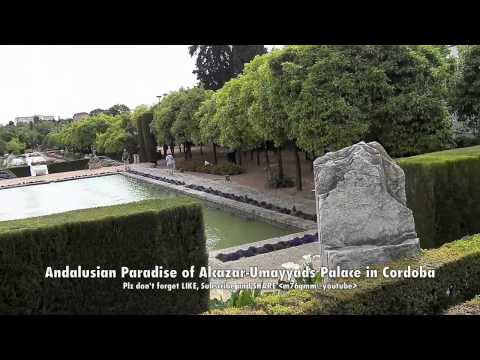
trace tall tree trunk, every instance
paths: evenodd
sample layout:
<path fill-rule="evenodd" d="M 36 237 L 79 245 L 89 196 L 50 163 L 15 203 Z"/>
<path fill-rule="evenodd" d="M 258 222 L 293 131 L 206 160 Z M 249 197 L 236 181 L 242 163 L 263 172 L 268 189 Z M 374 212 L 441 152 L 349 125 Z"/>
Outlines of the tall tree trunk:
<path fill-rule="evenodd" d="M 238 155 L 239 162 L 239 166 L 242 166 L 242 151 L 238 150 L 236 152 Z"/>
<path fill-rule="evenodd" d="M 202 143 L 200 143 L 200 154 L 203 155 Z"/>
<path fill-rule="evenodd" d="M 213 150 L 214 160 L 214 164 L 217 165 L 217 156 L 216 145 L 217 144 L 213 143 Z"/>
<path fill-rule="evenodd" d="M 170 147 L 171 156 L 172 155 L 173 157 L 175 150 L 175 144 L 171 143 L 173 144 L 170 144 L 169 148 Z"/>
<path fill-rule="evenodd" d="M 193 157 L 192 154 L 192 144 L 191 142 L 187 142 L 187 147 L 188 157 L 191 161 Z"/>
<path fill-rule="evenodd" d="M 277 150 L 278 169 L 278 174 L 280 179 L 283 179 L 284 177 L 283 160 L 282 155 L 282 151 L 281 147 L 278 147 Z"/>
<path fill-rule="evenodd" d="M 255 160 L 254 159 L 254 150 L 251 150 L 251 161 Z"/>
<path fill-rule="evenodd" d="M 268 147 L 265 147 L 265 155 L 266 163 L 267 167 L 270 167 L 270 163 L 268 151 Z"/>
<path fill-rule="evenodd" d="M 183 146 L 184 158 L 186 160 L 188 160 L 188 154 L 186 150 L 186 144 L 185 142 Z M 180 147 L 180 153 L 181 151 L 181 145 L 179 145 Z"/>
<path fill-rule="evenodd" d="M 301 166 L 299 154 L 298 149 L 295 145 L 294 155 L 295 153 L 296 169 L 296 175 L 297 189 L 298 191 L 302 191 L 302 179 Z"/>
<path fill-rule="evenodd" d="M 256 155 L 257 161 L 257 166 L 260 166 L 260 149 L 258 149 L 256 150 L 256 154 L 257 156 Z"/>

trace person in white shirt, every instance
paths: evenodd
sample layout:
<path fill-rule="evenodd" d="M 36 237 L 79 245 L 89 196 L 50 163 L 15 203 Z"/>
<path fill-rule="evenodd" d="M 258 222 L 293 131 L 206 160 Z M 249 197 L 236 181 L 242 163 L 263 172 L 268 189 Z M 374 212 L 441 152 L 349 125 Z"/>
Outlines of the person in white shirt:
<path fill-rule="evenodd" d="M 171 175 L 175 174 L 174 173 L 175 167 L 175 160 L 173 156 L 174 155 L 168 154 L 166 157 L 166 162 L 168 170 L 169 168 L 170 174 Z"/>

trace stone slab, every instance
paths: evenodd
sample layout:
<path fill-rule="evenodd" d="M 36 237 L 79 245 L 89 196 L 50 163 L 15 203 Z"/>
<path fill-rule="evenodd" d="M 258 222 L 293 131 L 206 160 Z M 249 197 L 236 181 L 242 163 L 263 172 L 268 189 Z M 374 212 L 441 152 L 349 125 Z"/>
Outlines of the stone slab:
<path fill-rule="evenodd" d="M 403 258 L 412 258 L 418 255 L 420 251 L 419 238 L 407 240 L 400 244 L 377 246 L 354 246 L 337 249 L 325 250 L 322 255 L 322 265 L 332 269 L 338 266 L 343 269 L 358 269 L 377 264 L 384 264 Z"/>

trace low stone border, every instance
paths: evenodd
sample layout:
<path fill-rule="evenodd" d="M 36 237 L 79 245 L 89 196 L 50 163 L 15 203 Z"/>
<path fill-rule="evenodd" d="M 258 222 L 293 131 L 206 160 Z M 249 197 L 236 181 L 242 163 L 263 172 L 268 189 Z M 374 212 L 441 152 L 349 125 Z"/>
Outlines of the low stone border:
<path fill-rule="evenodd" d="M 240 196 L 235 194 L 222 192 L 222 191 L 211 188 L 212 187 L 207 188 L 203 186 L 199 186 L 191 184 L 189 185 L 184 185 L 188 188 L 209 193 L 226 198 L 250 204 L 256 206 L 275 211 L 285 214 L 291 215 L 302 218 L 308 220 L 315 221 L 317 220 L 316 215 L 308 214 L 296 210 L 295 206 L 291 209 L 274 205 L 275 204 L 268 203 L 264 201 L 258 201 L 247 196 L 248 195 Z"/>
<path fill-rule="evenodd" d="M 53 183 L 89 178 L 100 177 L 104 176 L 117 175 L 123 172 L 119 171 L 117 172 L 109 172 L 93 174 L 77 175 L 63 178 L 47 180 L 38 180 L 28 181 L 16 184 L 8 185 L 0 185 L 0 190 L 9 189 L 34 185 L 39 185 Z"/>
<path fill-rule="evenodd" d="M 239 249 L 233 252 L 229 252 L 224 250 L 220 253 L 215 256 L 215 258 L 223 262 L 235 261 L 241 258 L 254 256 L 288 248 L 302 245 L 319 241 L 318 240 L 318 234 L 317 233 L 313 234 L 304 234 L 302 237 L 296 236 L 292 239 L 286 240 L 281 240 L 277 242 L 273 243 L 268 243 L 261 245 L 256 246 L 254 245 L 249 246 L 247 249 Z"/>

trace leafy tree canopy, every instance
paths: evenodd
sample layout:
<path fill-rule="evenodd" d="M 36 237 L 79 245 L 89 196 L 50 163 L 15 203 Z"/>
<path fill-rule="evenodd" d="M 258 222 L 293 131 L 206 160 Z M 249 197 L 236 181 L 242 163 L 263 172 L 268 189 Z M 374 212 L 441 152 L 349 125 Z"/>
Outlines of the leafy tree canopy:
<path fill-rule="evenodd" d="M 229 80 L 242 72 L 244 64 L 250 61 L 257 55 L 266 53 L 266 48 L 262 45 L 193 45 L 189 47 L 189 52 L 191 56 L 196 55 L 196 69 L 192 72 L 197 75 L 197 78 L 205 89 L 214 90 L 218 90 Z"/>
<path fill-rule="evenodd" d="M 453 109 L 457 114 L 459 121 L 465 122 L 473 129 L 476 134 L 480 134 L 480 45 L 459 46 L 459 61 L 454 89 L 453 90 L 453 97 L 452 101 Z"/>

